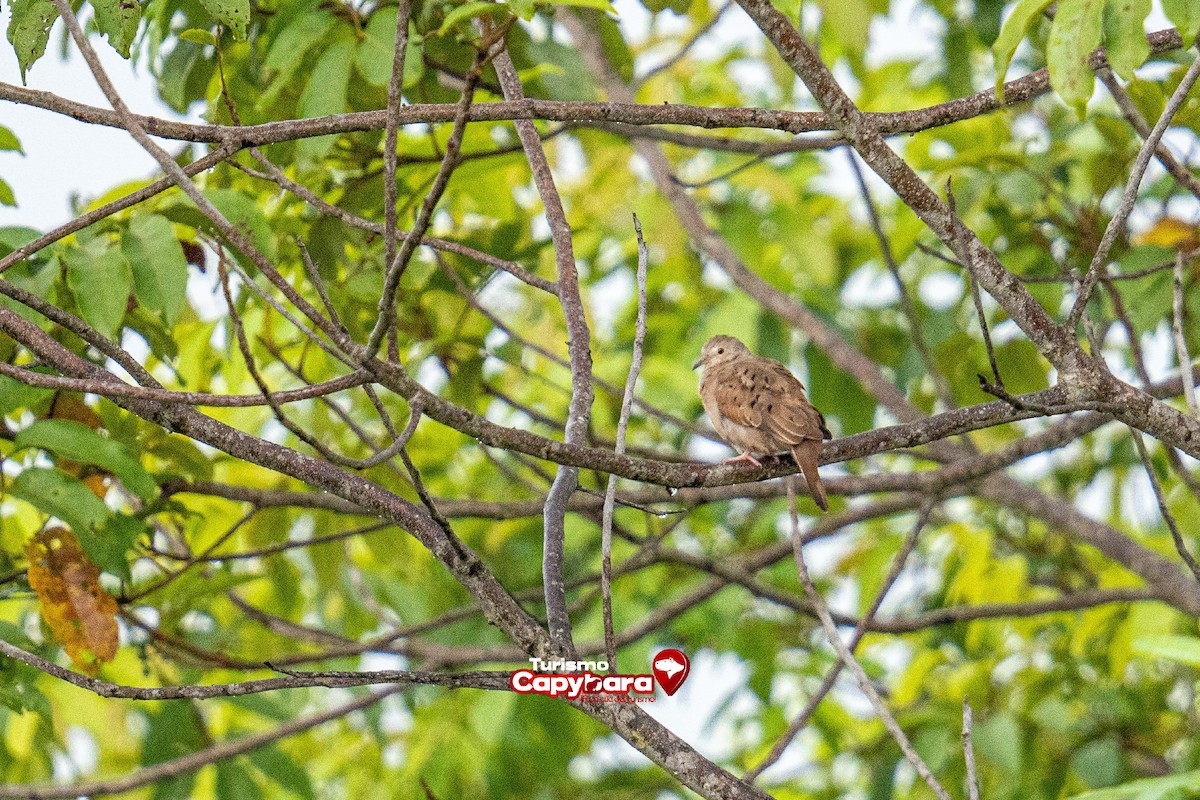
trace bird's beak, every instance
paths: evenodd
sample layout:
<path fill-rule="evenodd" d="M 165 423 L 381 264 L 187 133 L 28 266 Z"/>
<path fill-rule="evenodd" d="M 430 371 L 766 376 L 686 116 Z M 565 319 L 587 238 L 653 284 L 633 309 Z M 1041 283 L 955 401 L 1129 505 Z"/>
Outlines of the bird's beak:
<path fill-rule="evenodd" d="M 693 371 L 700 367 L 703 361 L 703 357 L 696 359 L 692 367 Z"/>

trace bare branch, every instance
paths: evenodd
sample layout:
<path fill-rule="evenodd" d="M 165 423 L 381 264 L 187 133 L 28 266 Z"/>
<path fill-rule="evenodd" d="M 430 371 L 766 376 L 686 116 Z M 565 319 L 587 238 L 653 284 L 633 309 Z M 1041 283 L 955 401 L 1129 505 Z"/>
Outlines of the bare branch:
<path fill-rule="evenodd" d="M 1109 67 L 1097 70 L 1097 75 L 1104 84 L 1115 101 L 1122 114 L 1143 140 L 1147 139 L 1151 134 L 1152 130 L 1133 101 L 1117 79 Z M 1155 151 L 1155 156 L 1163 166 L 1181 186 L 1200 199 L 1200 182 L 1187 167 L 1178 161 L 1166 145 L 1160 142 Z"/>
<path fill-rule="evenodd" d="M 531 168 L 550 229 L 556 259 L 558 296 L 566 321 L 572 381 L 572 390 L 563 442 L 569 445 L 586 443 L 591 407 L 593 401 L 590 332 L 580 294 L 570 229 L 545 153 L 533 123 L 527 120 L 516 120 L 514 124 Z M 566 504 L 578 485 L 578 473 L 576 467 L 560 465 L 546 502 L 544 518 L 545 536 L 543 571 L 548 619 L 552 641 L 569 652 L 572 647 L 570 623 L 566 610 L 565 590 L 563 586 L 563 556 Z M 495 66 L 506 100 L 521 101 L 525 95 L 508 51 L 503 51 L 495 58 Z"/>
<path fill-rule="evenodd" d="M 1168 508 L 1163 490 L 1140 432 L 1130 428 L 1130 433 L 1152 487 L 1161 514 L 1171 533 L 1177 551 L 1199 584 L 1200 582 L 1200 566 L 1187 548 L 1175 517 Z"/>
<path fill-rule="evenodd" d="M 940 800 L 951 800 L 950 795 L 928 768 L 886 706 L 870 679 L 849 648 L 839 635 L 836 625 L 814 584 L 807 568 L 803 553 L 803 541 L 800 533 L 794 495 L 789 498 L 789 509 L 792 525 L 792 548 L 801 582 L 829 640 L 837 652 L 842 662 L 849 668 L 860 688 L 908 761 Z"/>
<path fill-rule="evenodd" d="M 396 177 L 397 147 L 399 128 L 399 113 L 401 105 L 405 62 L 408 40 L 408 29 L 411 12 L 411 0 L 400 0 L 397 12 L 397 22 L 392 69 L 388 87 L 387 105 L 388 110 L 384 144 L 385 264 L 393 264 L 396 252 L 397 228 L 397 194 Z"/>
<path fill-rule="evenodd" d="M 1189 411 L 1193 417 L 1200 418 L 1200 405 L 1197 401 L 1195 381 L 1191 379 L 1192 361 L 1184 332 L 1184 299 L 1183 276 L 1184 258 L 1182 252 L 1177 252 L 1174 266 L 1172 331 L 1177 359 L 1179 364 L 1180 373 L 1183 378 L 1183 394 Z"/>
<path fill-rule="evenodd" d="M 1196 58 L 1167 102 L 1159 119 L 1146 137 L 1139 151 L 1124 190 L 1120 205 L 1108 224 L 1085 275 L 1065 326 L 1068 331 L 1074 331 L 1080 321 L 1099 275 L 1100 266 L 1106 264 L 1110 249 L 1124 225 L 1135 204 L 1139 188 L 1149 162 L 1156 152 L 1163 135 L 1177 112 L 1187 99 L 1192 87 L 1200 76 L 1200 58 Z"/>
<path fill-rule="evenodd" d="M 890 569 L 869 609 L 856 624 L 846 648 L 853 653 L 872 624 L 880 606 L 901 572 L 918 539 L 920 532 L 928 522 L 934 506 L 933 501 L 925 501 L 922 506 L 917 519 L 893 560 Z M 785 733 L 776 743 L 766 757 L 746 774 L 745 779 L 751 782 L 764 771 L 779 760 L 788 746 L 806 725 L 820 703 L 832 688 L 845 665 L 840 659 L 828 672 L 819 687 L 809 699 L 804 708 L 791 723 Z M 791 495 L 789 508 L 794 510 L 795 500 Z M 798 535 L 794 527 L 793 536 Z"/>
<path fill-rule="evenodd" d="M 388 263 L 378 309 L 379 316 L 371 332 L 362 357 L 369 360 L 375 356 L 396 319 L 396 294 L 401 279 L 416 249 L 432 220 L 434 210 L 446 189 L 453 171 L 458 165 L 457 157 L 460 150 L 467 123 L 467 113 L 473 101 L 475 88 L 481 73 L 489 58 L 489 50 L 485 47 L 477 52 L 457 107 L 452 129 L 441 164 L 421 204 L 412 228 L 406 235 L 400 249 Z M 398 109 L 389 109 L 389 125 L 394 125 Z M 385 236 L 390 229 L 394 237 L 394 228 L 385 228 Z"/>
<path fill-rule="evenodd" d="M 964 752 L 969 800 L 979 800 L 979 782 L 976 769 L 974 749 L 972 739 L 973 715 L 968 699 L 964 697 L 963 704 L 962 744 Z"/>
<path fill-rule="evenodd" d="M 123 397 L 201 407 L 249 407 L 269 405 L 271 401 L 263 394 L 241 394 L 233 395 L 178 391 L 127 384 L 115 380 L 78 379 L 39 373 L 0 361 L 0 374 L 32 387 L 73 391 L 109 397 Z M 271 396 L 275 402 L 281 405 L 329 395 L 366 384 L 370 379 L 370 374 L 361 369 L 341 377 L 295 389 L 274 391 Z"/>
<path fill-rule="evenodd" d="M 619 454 L 624 453 L 626 432 L 633 398 L 641 366 L 644 342 L 647 330 L 647 272 L 648 252 L 643 237 L 640 222 L 634 213 L 633 224 L 637 235 L 638 251 L 636 277 L 638 296 L 632 355 L 619 417 L 614 451 Z M 602 565 L 601 588 L 605 644 L 610 670 L 617 673 L 615 634 L 612 621 L 611 588 L 612 575 L 611 552 L 613 521 L 617 476 L 610 474 L 603 503 L 602 516 Z"/>

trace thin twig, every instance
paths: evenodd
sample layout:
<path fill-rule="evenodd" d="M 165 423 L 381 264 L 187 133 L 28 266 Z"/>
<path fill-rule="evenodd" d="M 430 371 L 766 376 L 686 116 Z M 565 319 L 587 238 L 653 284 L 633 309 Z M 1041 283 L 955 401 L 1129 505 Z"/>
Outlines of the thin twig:
<path fill-rule="evenodd" d="M 1166 498 L 1144 442 L 1141 432 L 1131 427 L 1130 433 L 1152 487 L 1162 516 L 1170 531 L 1177 551 L 1197 581 L 1200 582 L 1200 565 L 1187 548 L 1174 516 L 1167 507 Z"/>
<path fill-rule="evenodd" d="M 8 784 L 0 784 L 0 798 L 21 798 L 25 800 L 49 800 L 53 798 L 70 798 L 119 794 L 197 770 L 218 761 L 231 760 L 238 755 L 256 750 L 372 705 L 392 694 L 402 691 L 405 687 L 398 686 L 371 693 L 350 702 L 310 716 L 297 718 L 266 731 L 202 749 L 184 756 L 133 771 L 122 777 L 72 785 L 43 785 L 39 786 Z M 0 646 L 8 645 L 0 640 Z"/>
<path fill-rule="evenodd" d="M 367 359 L 374 357 L 396 320 L 396 292 L 413 254 L 432 221 L 434 210 L 444 194 L 452 174 L 458 165 L 458 156 L 466 129 L 468 112 L 473 102 L 475 89 L 483 69 L 490 59 L 490 49 L 494 42 L 487 42 L 477 51 L 461 95 L 443 159 L 429 189 L 425 194 L 412 227 L 404 239 L 397 253 L 388 263 L 378 309 L 378 319 L 370 334 L 362 358 Z"/>
<path fill-rule="evenodd" d="M 317 292 L 330 319 L 344 331 L 346 327 L 342 322 L 338 313 L 326 289 L 325 284 L 320 274 L 319 269 L 312 259 L 308 249 L 302 238 L 298 236 L 295 240 L 301 255 L 301 259 L 311 284 Z"/>
<path fill-rule="evenodd" d="M 902 309 L 909 326 L 910 335 L 923 365 L 933 382 L 937 394 L 947 410 L 956 406 L 951 389 L 945 376 L 938 367 L 927 341 L 913 301 L 904 283 L 889 239 L 884 229 L 875 203 L 870 193 L 859 159 L 851 147 L 847 152 L 847 158 L 855 175 L 861 197 L 867 209 L 870 225 L 879 245 L 881 255 L 896 285 Z"/>
<path fill-rule="evenodd" d="M 132 398 L 156 402 L 203 407 L 241 408 L 269 405 L 270 401 L 262 394 L 221 394 L 202 392 L 188 392 L 133 385 L 117 381 L 105 381 L 72 378 L 36 372 L 0 361 L 0 374 L 32 387 L 73 391 L 109 397 Z M 272 393 L 276 403 L 285 404 L 321 397 L 364 385 L 372 378 L 366 370 L 358 370 L 341 377 L 295 389 L 282 390 Z"/>
<path fill-rule="evenodd" d="M 1065 326 L 1068 331 L 1074 331 L 1079 323 L 1099 275 L 1099 266 L 1107 261 L 1109 252 L 1133 208 L 1145 172 L 1175 114 L 1187 99 L 1192 87 L 1200 76 L 1200 56 L 1193 61 L 1176 90 L 1166 104 L 1160 117 L 1140 148 L 1117 211 L 1108 224 L 1081 284 L 1079 291 Z"/>
<path fill-rule="evenodd" d="M 969 700 L 964 697 L 963 704 L 962 744 L 964 753 L 969 800 L 979 800 L 979 781 L 976 768 L 974 749 L 972 739 L 973 715 Z"/>
<path fill-rule="evenodd" d="M 958 227 L 954 226 L 951 232 L 951 248 L 958 256 L 964 266 L 993 377 L 994 383 L 989 386 L 981 379 L 981 386 L 990 393 L 1003 398 L 1007 395 L 999 370 L 994 348 L 971 255 L 971 249 L 960 240 Z M 946 201 L 951 217 L 957 217 L 956 202 L 952 189 L 951 180 L 946 181 Z"/>
<path fill-rule="evenodd" d="M 408 40 L 408 29 L 412 0 L 400 0 L 397 15 L 396 40 L 394 49 L 392 70 L 388 87 L 387 104 L 388 111 L 384 145 L 384 199 L 385 221 L 385 263 L 390 265 L 395 257 L 397 236 L 397 213 L 396 209 L 397 191 L 396 181 L 397 147 L 399 128 L 399 113 L 401 104 L 406 53 Z"/>
<path fill-rule="evenodd" d="M 1148 138 L 1152 130 L 1136 105 L 1117 79 L 1110 68 L 1106 66 L 1096 71 L 1097 75 L 1104 84 L 1113 98 L 1122 114 L 1143 140 Z M 1191 192 L 1195 197 L 1200 198 L 1200 182 L 1185 165 L 1178 161 L 1165 144 L 1160 143 L 1155 151 L 1155 155 L 1164 168 L 1169 172 L 1179 185 Z"/>
<path fill-rule="evenodd" d="M 660 63 L 650 68 L 643 74 L 634 78 L 633 83 L 635 87 L 642 85 L 656 75 L 671 68 L 688 54 L 699 40 L 709 33 L 720 21 L 725 13 L 733 6 L 732 0 L 728 0 L 718 8 L 712 17 L 695 31 L 680 47 L 674 54 Z"/>
<path fill-rule="evenodd" d="M 820 111 L 790 111 L 754 108 L 596 102 L 582 102 L 533 99 L 528 103 L 499 102 L 476 105 L 469 121 L 503 121 L 532 118 L 602 127 L 614 121 L 642 126 L 687 125 L 705 128 L 742 128 L 773 129 L 794 134 L 836 129 L 836 121 Z M 218 125 L 136 115 L 136 120 L 162 138 L 204 143 L 234 141 L 248 145 L 262 145 L 326 135 L 384 129 L 387 109 L 241 126 Z M 1000 97 L 992 88 L 935 105 L 892 112 L 868 112 L 868 117 L 886 137 L 939 128 L 1024 103 L 1052 91 L 1047 68 L 1043 68 L 1006 83 Z M 40 108 L 91 124 L 122 128 L 121 120 L 112 111 L 74 101 L 49 93 L 0 82 L 0 100 Z M 401 108 L 401 125 L 451 122 L 454 116 L 454 104 L 418 104 Z M 1186 47 L 1178 30 L 1169 28 L 1146 34 L 1152 55 L 1159 55 Z M 1090 57 L 1093 68 L 1101 67 L 1102 51 L 1098 50 Z"/>
<path fill-rule="evenodd" d="M 143 598 L 168 586 L 196 565 L 205 561 L 215 550 L 226 542 L 256 515 L 259 509 L 252 508 L 218 537 L 198 555 L 184 558 L 185 563 L 174 572 L 168 572 L 162 579 L 151 585 L 142 588 L 134 593 L 126 595 L 120 598 L 123 604 L 135 603 Z"/>
<path fill-rule="evenodd" d="M 1191 376 L 1191 359 L 1184 331 L 1184 317 L 1185 313 L 1183 280 L 1184 274 L 1184 258 L 1182 252 L 1177 252 L 1174 269 L 1173 294 L 1173 312 L 1172 329 L 1176 354 L 1183 380 L 1183 393 L 1188 409 L 1193 416 L 1200 418 L 1200 407 L 1197 402 L 1195 383 Z"/>
<path fill-rule="evenodd" d="M 614 449 L 618 454 L 625 451 L 626 432 L 636 385 L 641 367 L 644 340 L 647 332 L 647 272 L 648 252 L 643 237 L 640 222 L 634 213 L 633 219 L 638 245 L 636 280 L 638 290 L 637 311 L 632 356 L 620 412 Z M 601 593 L 605 646 L 610 672 L 617 673 L 615 634 L 612 617 L 611 583 L 612 577 L 611 552 L 614 508 L 617 482 L 617 476 L 609 474 L 602 510 L 602 554 Z"/>
<path fill-rule="evenodd" d="M 308 339 L 336 360 L 349 364 L 350 360 L 333 345 L 327 342 L 313 329 L 285 308 L 279 300 L 271 296 L 269 292 L 250 276 L 235 258 L 226 260 L 228 268 L 232 269 L 241 279 L 243 284 L 284 318 Z M 221 251 L 221 247 L 218 242 L 212 241 L 215 250 Z M 343 329 L 336 327 L 340 334 Z"/>
<path fill-rule="evenodd" d="M 850 669 L 862 691 L 908 761 L 940 800 L 951 800 L 951 796 L 932 773 L 886 706 L 869 677 L 842 639 L 823 599 L 817 590 L 808 571 L 803 552 L 803 540 L 800 532 L 794 494 L 789 495 L 789 513 L 791 518 L 793 553 L 801 582 L 830 642 L 834 647 L 843 663 Z"/>
<path fill-rule="evenodd" d="M 899 576 L 918 539 L 920 533 L 928 521 L 934 506 L 933 502 L 927 500 L 921 508 L 916 521 L 901 545 L 882 584 L 871 606 L 856 624 L 847 646 L 850 653 L 854 652 L 865 634 L 875 624 L 875 617 L 885 597 Z M 833 687 L 845 664 L 841 659 L 828 671 L 817 690 L 809 699 L 804 708 L 791 723 L 785 733 L 774 745 L 768 755 L 745 775 L 745 780 L 752 782 L 768 768 L 777 762 L 798 733 L 805 727 L 821 702 Z M 790 509 L 794 504 L 794 492 L 789 495 Z"/>

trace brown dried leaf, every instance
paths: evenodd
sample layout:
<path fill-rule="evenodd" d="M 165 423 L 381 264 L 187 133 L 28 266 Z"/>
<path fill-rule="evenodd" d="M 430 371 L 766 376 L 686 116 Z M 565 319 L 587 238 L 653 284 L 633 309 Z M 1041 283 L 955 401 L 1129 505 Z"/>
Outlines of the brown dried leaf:
<path fill-rule="evenodd" d="M 49 414 L 49 418 L 74 420 L 94 430 L 99 429 L 103 423 L 98 414 L 84 402 L 81 395 L 73 392 L 60 391 L 55 395 Z"/>
<path fill-rule="evenodd" d="M 97 674 L 101 663 L 111 661 L 115 656 L 118 644 L 117 602 L 99 583 L 100 570 L 83 551 L 74 535 L 67 529 L 59 527 L 43 530 L 26 544 L 29 583 L 39 596 L 42 617 L 77 667 L 91 675 Z"/>

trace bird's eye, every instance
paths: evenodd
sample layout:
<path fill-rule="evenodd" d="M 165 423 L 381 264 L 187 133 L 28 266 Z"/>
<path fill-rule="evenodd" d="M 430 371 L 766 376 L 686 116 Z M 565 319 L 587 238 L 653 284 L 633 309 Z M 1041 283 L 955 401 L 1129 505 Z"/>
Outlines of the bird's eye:
<path fill-rule="evenodd" d="M 718 348 L 717 353 L 719 354 L 723 354 L 724 350 L 724 348 Z"/>

